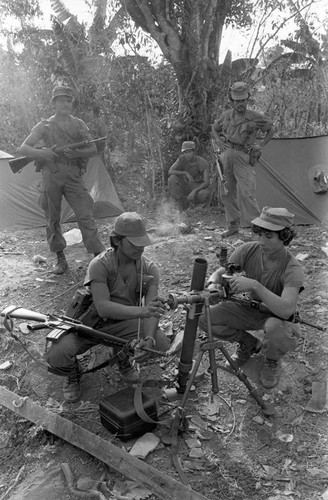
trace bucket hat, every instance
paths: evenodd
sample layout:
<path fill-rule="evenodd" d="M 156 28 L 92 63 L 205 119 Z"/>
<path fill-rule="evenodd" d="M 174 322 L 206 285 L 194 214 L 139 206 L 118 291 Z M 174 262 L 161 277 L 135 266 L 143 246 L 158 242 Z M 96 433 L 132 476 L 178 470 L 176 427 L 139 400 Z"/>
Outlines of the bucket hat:
<path fill-rule="evenodd" d="M 153 244 L 153 242 L 150 238 L 146 230 L 145 224 L 142 218 L 138 213 L 134 212 L 125 212 L 120 215 L 117 218 L 114 225 L 114 231 L 117 235 L 121 235 L 126 237 L 130 243 L 136 246 L 147 246 Z"/>
<path fill-rule="evenodd" d="M 276 208 L 265 206 L 262 210 L 260 216 L 251 221 L 254 225 L 273 231 L 277 231 L 281 230 L 285 228 L 292 228 L 294 219 L 294 214 L 290 213 L 286 208 Z"/>
<path fill-rule="evenodd" d="M 231 99 L 236 100 L 244 100 L 249 98 L 249 91 L 246 83 L 242 82 L 236 82 L 231 86 L 230 91 Z"/>

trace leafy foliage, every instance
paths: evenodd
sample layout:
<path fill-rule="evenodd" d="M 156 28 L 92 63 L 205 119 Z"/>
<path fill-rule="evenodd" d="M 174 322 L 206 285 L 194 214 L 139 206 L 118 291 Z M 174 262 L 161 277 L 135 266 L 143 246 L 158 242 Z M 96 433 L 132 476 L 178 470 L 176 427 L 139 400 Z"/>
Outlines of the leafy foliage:
<path fill-rule="evenodd" d="M 280 137 L 291 137 L 308 136 L 324 134 L 328 133 L 327 119 L 328 115 L 326 79 L 327 75 L 328 53 L 325 43 L 326 37 L 323 37 L 322 43 L 314 37 L 310 27 L 297 11 L 297 18 L 300 25 L 299 29 L 295 31 L 293 38 L 282 40 L 280 49 L 275 51 L 276 57 L 272 57 L 275 52 L 271 52 L 271 60 L 263 72 L 264 79 L 262 81 L 265 85 L 264 98 L 267 110 L 273 117 L 277 126 L 277 132 Z M 288 52 L 282 50 L 287 47 Z M 260 98 L 263 105 L 264 101 Z"/>
<path fill-rule="evenodd" d="M 1 126 L 2 148 L 13 153 L 36 121 L 53 113 L 48 99 L 54 83 L 64 82 L 73 86 L 76 92 L 75 113 L 86 121 L 93 136 L 108 136 L 107 148 L 104 152 L 108 167 L 113 177 L 118 166 L 111 163 L 112 152 L 124 152 L 124 172 L 135 173 L 141 197 L 156 196 L 164 191 L 167 170 L 180 151 L 181 142 L 186 139 L 195 140 L 200 154 L 210 159 L 210 127 L 217 115 L 228 106 L 227 90 L 233 81 L 246 80 L 253 89 L 255 106 L 271 115 L 277 124 L 279 136 L 308 135 L 327 132 L 327 93 L 325 85 L 328 38 L 319 41 L 314 37 L 312 27 L 301 15 L 303 0 L 296 7 L 290 1 L 262 0 L 256 2 L 212 0 L 208 2 L 200 0 L 170 0 L 165 2 L 156 0 L 92 0 L 93 17 L 90 26 L 79 22 L 62 0 L 50 0 L 55 13 L 51 30 L 41 30 L 32 23 L 38 13 L 37 2 L 0 0 L 0 12 L 18 17 L 19 25 L 7 50 L 0 53 L 2 78 L 1 83 L 0 109 L 5 117 Z M 266 61 L 264 72 L 257 69 L 259 56 L 234 60 L 229 50 L 223 61 L 219 60 L 221 38 L 224 27 L 230 24 L 241 27 L 245 30 L 256 27 L 258 37 L 273 12 L 281 14 L 272 24 L 271 31 L 261 44 L 261 61 Z M 275 38 L 290 8 L 298 24 L 297 32 L 272 49 L 266 50 L 267 42 Z M 153 60 L 141 54 L 150 42 L 158 44 L 163 56 Z"/>

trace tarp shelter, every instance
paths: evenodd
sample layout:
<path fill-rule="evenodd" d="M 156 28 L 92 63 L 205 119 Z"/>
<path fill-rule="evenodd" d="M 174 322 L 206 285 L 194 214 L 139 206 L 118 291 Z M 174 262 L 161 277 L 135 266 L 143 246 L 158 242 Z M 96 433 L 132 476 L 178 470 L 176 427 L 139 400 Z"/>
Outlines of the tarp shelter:
<path fill-rule="evenodd" d="M 29 163 L 20 173 L 13 174 L 8 162 L 12 156 L 0 151 L 0 229 L 16 230 L 21 229 L 44 226 L 45 222 L 43 211 L 38 205 L 39 193 L 38 188 L 41 181 L 41 174 L 36 172 L 34 162 Z M 87 188 L 95 202 L 94 209 L 94 217 L 98 219 L 108 217 L 113 217 L 118 215 L 124 211 L 124 207 L 120 201 L 113 183 L 105 168 L 104 164 L 99 156 L 95 156 L 89 160 L 86 174 L 84 176 L 84 181 Z M 74 213 L 63 197 L 62 207 L 61 222 L 71 222 L 75 220 Z"/>
<path fill-rule="evenodd" d="M 274 139 L 265 146 L 259 163 L 256 167 L 257 191 L 257 198 L 260 208 L 267 206 L 284 207 L 294 213 L 296 224 L 319 224 L 328 218 L 328 193 L 314 194 L 314 175 L 319 170 L 324 170 L 328 176 L 328 136 L 313 137 L 282 139 Z"/>

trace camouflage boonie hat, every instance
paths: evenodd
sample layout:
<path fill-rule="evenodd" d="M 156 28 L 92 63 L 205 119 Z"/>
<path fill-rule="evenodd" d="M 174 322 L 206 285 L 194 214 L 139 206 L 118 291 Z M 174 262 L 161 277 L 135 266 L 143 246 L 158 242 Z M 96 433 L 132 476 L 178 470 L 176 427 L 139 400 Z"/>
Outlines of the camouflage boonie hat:
<path fill-rule="evenodd" d="M 285 208 L 278 208 L 266 206 L 262 210 L 261 215 L 250 222 L 257 226 L 273 231 L 277 231 L 281 230 L 285 228 L 292 228 L 295 215 L 291 213 Z"/>
<path fill-rule="evenodd" d="M 230 90 L 231 98 L 234 100 L 244 100 L 249 98 L 249 93 L 248 88 L 246 83 L 242 82 L 236 82 L 231 86 Z"/>

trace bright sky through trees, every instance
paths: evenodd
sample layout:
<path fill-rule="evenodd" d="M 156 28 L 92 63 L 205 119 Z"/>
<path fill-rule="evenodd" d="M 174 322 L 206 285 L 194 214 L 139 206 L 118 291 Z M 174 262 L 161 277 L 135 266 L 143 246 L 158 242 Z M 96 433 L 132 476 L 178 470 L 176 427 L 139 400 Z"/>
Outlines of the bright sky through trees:
<path fill-rule="evenodd" d="M 232 51 L 233 59 L 246 56 L 255 56 L 249 53 L 252 45 L 252 38 L 254 35 L 254 30 L 245 31 L 229 28 L 224 31 L 224 33 L 221 45 L 220 56 L 222 62 L 228 49 Z M 317 21 L 315 22 L 318 32 L 323 33 L 327 32 L 328 26 L 328 4 L 327 0 L 316 0 L 309 8 L 302 11 L 302 14 L 307 20 L 309 15 L 317 14 Z M 87 25 L 91 18 L 90 9 L 88 5 L 82 0 L 62 0 L 69 11 L 73 14 L 77 16 L 79 22 L 85 22 Z M 39 0 L 41 9 L 44 13 L 44 22 L 46 27 L 50 27 L 50 18 L 52 11 L 50 0 Z M 276 41 L 272 41 L 271 45 L 278 43 L 280 39 L 287 37 L 290 32 L 295 30 L 295 24 L 289 23 L 279 34 Z"/>

